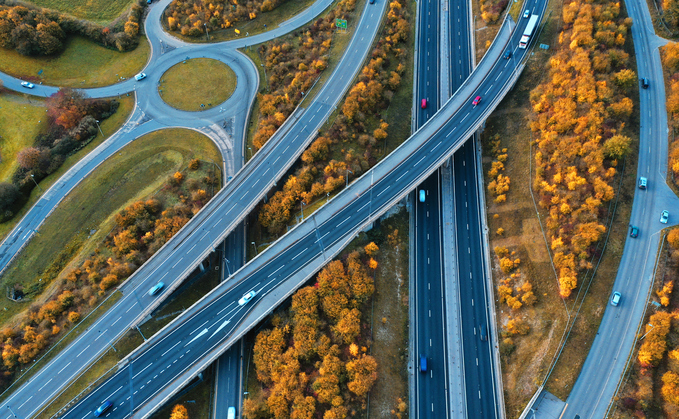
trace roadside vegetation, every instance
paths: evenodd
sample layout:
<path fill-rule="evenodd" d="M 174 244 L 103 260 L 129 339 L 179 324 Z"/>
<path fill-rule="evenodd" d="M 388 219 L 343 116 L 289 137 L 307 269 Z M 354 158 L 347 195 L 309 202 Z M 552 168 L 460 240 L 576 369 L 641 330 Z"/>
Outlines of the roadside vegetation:
<path fill-rule="evenodd" d="M 37 201 L 41 196 L 43 191 L 48 189 L 56 181 L 71 167 L 105 140 L 107 135 L 117 131 L 129 117 L 134 107 L 134 98 L 124 96 L 118 99 L 120 104 L 117 111 L 112 116 L 100 122 L 101 132 L 97 131 L 95 138 L 78 151 L 68 156 L 60 168 L 46 177 L 39 184 L 41 188 L 34 188 L 24 206 L 17 212 L 13 218 L 0 224 L 0 241 L 6 236 Z M 13 153 L 4 155 L 5 143 L 1 140 L 0 156 L 6 156 L 0 166 L 10 178 L 0 178 L 0 182 L 10 180 L 16 166 L 16 153 L 22 149 L 32 144 L 36 135 L 36 131 L 30 128 L 30 122 L 24 130 L 11 136 L 13 140 L 9 150 Z M 16 121 L 21 120 L 20 116 L 14 116 L 23 112 L 32 113 L 20 105 L 3 107 L 0 105 L 0 122 L 4 119 L 8 121 Z M 11 128 L 23 128 L 13 123 L 6 125 L 0 123 L 0 136 L 4 137 L 6 133 L 12 133 Z M 32 122 L 44 121 L 45 113 L 44 107 L 40 107 L 36 112 L 36 118 Z M 25 98 L 24 104 L 30 103 L 44 105 L 43 101 Z M 0 104 L 3 98 L 8 98 L 13 96 L 0 95 Z M 20 101 L 19 97 L 15 96 Z"/>
<path fill-rule="evenodd" d="M 270 235 L 280 235 L 294 219 L 299 204 L 309 206 L 316 202 L 323 202 L 349 182 L 348 174 L 356 178 L 378 162 L 386 153 L 390 125 L 384 118 L 389 115 L 391 103 L 398 90 L 406 68 L 403 62 L 407 62 L 410 28 L 407 18 L 410 14 L 397 0 L 390 3 L 383 33 L 372 52 L 371 58 L 358 77 L 356 84 L 351 88 L 333 122 L 321 130 L 317 138 L 303 154 L 294 174 L 290 175 L 283 185 L 260 210 L 258 216 L 261 227 Z M 260 95 L 260 110 L 263 116 L 260 122 L 260 128 L 254 138 L 254 145 L 259 148 L 275 131 L 282 122 L 278 123 L 277 116 L 287 117 L 286 113 L 279 110 L 289 106 L 290 111 L 294 108 L 284 98 L 300 92 L 285 91 L 285 96 Z M 280 56 L 284 50 L 273 47 L 272 53 L 265 55 L 268 63 L 287 63 L 289 59 Z M 397 125 L 400 129 L 391 144 L 393 148 L 409 136 L 409 131 L 403 132 L 403 126 Z M 396 112 L 392 120 L 403 122 L 405 116 Z M 270 71 L 276 68 L 269 64 L 269 79 L 278 77 Z M 411 107 L 409 101 L 404 105 Z"/>
<path fill-rule="evenodd" d="M 88 144 L 98 134 L 98 122 L 107 118 L 116 112 L 119 104 L 116 100 L 86 99 L 81 92 L 68 89 L 62 89 L 44 101 L 46 114 L 42 117 L 46 122 L 44 131 L 38 133 L 33 142 L 32 146 L 23 148 L 15 154 L 16 161 L 8 160 L 5 165 L 15 166 L 10 181 L 0 182 L 0 221 L 4 222 L 12 218 L 25 204 L 31 192 L 43 178 L 59 169 L 67 157 Z"/>
<path fill-rule="evenodd" d="M 206 36 L 206 29 L 210 34 L 221 30 L 231 28 L 241 22 L 254 20 L 261 14 L 265 14 L 274 10 L 284 4 L 296 2 L 288 0 L 253 0 L 241 3 L 229 0 L 214 0 L 210 2 L 203 2 L 199 0 L 173 0 L 164 11 L 164 23 L 169 30 L 185 37 L 197 38 Z"/>
<path fill-rule="evenodd" d="M 615 403 L 614 418 L 651 418 L 664 417 L 668 418 L 679 417 L 679 295 L 673 292 L 674 285 L 679 276 L 679 228 L 672 228 L 662 240 L 662 251 L 658 253 L 659 261 L 653 288 L 644 323 L 640 329 L 632 364 L 624 380 L 624 384 Z"/>
<path fill-rule="evenodd" d="M 113 289 L 155 252 L 201 208 L 220 187 L 220 173 L 210 161 L 219 153 L 208 139 L 196 132 L 177 129 L 155 132 L 135 141 L 122 152 L 105 162 L 59 206 L 3 276 L 3 284 L 9 301 L 1 315 L 3 322 L 2 367 L 4 371 L 2 386 L 6 387 L 20 368 L 33 362 L 49 345 L 74 326 Z"/>
<path fill-rule="evenodd" d="M 197 58 L 184 61 L 173 66 L 163 74 L 159 87 L 160 95 L 165 102 L 177 109 L 188 111 L 199 111 L 209 109 L 220 105 L 232 95 L 236 87 L 236 76 L 232 69 L 218 60 L 203 58 Z"/>
<path fill-rule="evenodd" d="M 679 189 L 679 136 L 676 131 L 679 127 L 679 43 L 671 42 L 660 49 L 666 82 L 666 90 L 667 100 L 666 105 L 668 116 L 668 123 L 670 131 L 669 156 L 668 164 L 671 184 L 674 188 L 675 192 Z"/>
<path fill-rule="evenodd" d="M 256 334 L 253 352 L 255 381 L 249 380 L 248 395 L 244 405 L 244 416 L 250 419 L 261 418 L 317 417 L 332 418 L 361 417 L 367 413 L 367 393 L 371 392 L 371 412 L 377 416 L 392 415 L 406 418 L 407 406 L 406 344 L 407 340 L 407 213 L 403 211 L 383 221 L 382 227 L 362 234 L 337 258 L 320 271 L 310 284 L 299 289 L 292 297 L 291 308 L 279 310 L 269 318 L 266 328 Z M 376 283 L 383 287 L 378 296 L 374 294 Z M 376 238 L 387 250 L 383 250 L 370 238 Z"/>
<path fill-rule="evenodd" d="M 604 1 L 552 5 L 555 17 L 545 22 L 541 38 L 534 42 L 551 45 L 548 51 L 535 49 L 518 84 L 488 121 L 483 136 L 489 224 L 497 302 L 499 338 L 507 416 L 517 418 L 540 384 L 545 383 L 548 391 L 565 400 L 577 377 L 602 316 L 626 238 L 635 180 L 634 173 L 638 126 L 637 91 L 639 87 L 630 54 L 633 50 L 628 31 L 631 23 L 617 3 Z M 561 345 L 565 346 L 556 365 L 554 357 Z"/>

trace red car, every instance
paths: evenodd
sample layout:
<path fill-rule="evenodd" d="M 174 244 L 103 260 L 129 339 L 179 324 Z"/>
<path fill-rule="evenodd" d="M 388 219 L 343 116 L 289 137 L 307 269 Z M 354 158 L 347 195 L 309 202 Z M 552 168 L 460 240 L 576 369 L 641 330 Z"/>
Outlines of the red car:
<path fill-rule="evenodd" d="M 421 102 L 421 107 L 422 109 L 426 109 L 427 107 L 427 99 L 422 99 Z"/>
<path fill-rule="evenodd" d="M 473 103 L 472 101 L 473 106 L 477 106 L 481 101 L 481 96 L 477 96 L 473 101 Z"/>

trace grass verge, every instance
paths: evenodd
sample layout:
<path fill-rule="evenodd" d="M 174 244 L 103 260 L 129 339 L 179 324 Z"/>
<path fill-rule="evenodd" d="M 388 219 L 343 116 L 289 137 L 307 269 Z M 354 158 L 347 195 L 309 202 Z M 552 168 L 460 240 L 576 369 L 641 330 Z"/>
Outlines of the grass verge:
<path fill-rule="evenodd" d="M 100 133 L 85 147 L 74 154 L 68 157 L 59 169 L 44 179 L 39 184 L 42 189 L 46 190 L 64 174 L 69 169 L 76 163 L 99 145 L 111 134 L 117 131 L 126 121 L 134 109 L 134 97 L 123 97 L 118 99 L 121 104 L 115 114 L 103 121 L 100 126 L 102 131 L 106 137 L 102 136 Z M 38 200 L 42 194 L 37 187 L 32 192 L 29 200 L 19 212 L 10 220 L 0 224 L 0 241 L 7 235 Z M 0 109 L 0 119 L 4 114 L 5 109 Z M 32 144 L 35 135 L 33 135 L 29 145 Z M 0 134 L 4 136 L 2 129 L 0 128 Z M 0 124 L 0 127 L 6 126 L 4 124 Z"/>
<path fill-rule="evenodd" d="M 282 23 L 297 15 L 315 2 L 315 0 L 287 0 L 287 1 L 269 12 L 259 14 L 256 19 L 245 21 L 235 23 L 232 27 L 209 32 L 209 41 L 208 36 L 194 37 L 183 36 L 180 32 L 171 32 L 164 19 L 162 23 L 164 30 L 177 38 L 187 42 L 196 43 L 221 42 L 246 37 L 246 34 L 251 35 L 255 35 L 277 27 Z M 236 30 L 237 28 L 241 33 L 237 35 Z"/>
<path fill-rule="evenodd" d="M 170 129 L 152 133 L 138 139 L 126 147 L 124 151 L 110 158 L 96 169 L 87 179 L 72 191 L 46 221 L 26 247 L 7 269 L 1 280 L 3 287 L 18 284 L 30 289 L 41 281 L 47 288 L 67 265 L 84 259 L 113 227 L 113 215 L 130 203 L 152 194 L 166 181 L 167 177 L 176 171 L 187 166 L 190 158 L 218 159 L 219 151 L 208 138 L 194 131 L 179 129 Z M 29 299 L 22 303 L 5 303 L 7 310 L 0 312 L 0 322 L 4 324 L 13 316 L 27 308 Z M 34 299 L 39 302 L 49 297 L 49 288 Z"/>
<path fill-rule="evenodd" d="M 110 22 L 117 18 L 126 8 L 133 4 L 134 0 L 28 0 L 28 2 L 41 7 L 57 10 L 63 13 L 66 13 L 81 19 L 102 23 Z"/>
<path fill-rule="evenodd" d="M 32 98 L 28 95 L 18 94 L 2 94 L 0 98 L 0 182 L 10 182 L 12 177 L 18 166 L 16 159 L 17 154 L 24 148 L 32 146 L 38 133 L 47 128 L 46 115 L 43 100 Z"/>
<path fill-rule="evenodd" d="M 198 111 L 212 108 L 226 101 L 233 93 L 236 87 L 237 78 L 232 69 L 222 62 L 212 59 L 198 58 L 184 61 L 173 66 L 163 74 L 159 87 L 159 92 L 164 101 L 175 108 L 187 111 Z"/>
<path fill-rule="evenodd" d="M 150 53 L 150 46 L 145 37 L 140 37 L 139 47 L 131 51 L 122 53 L 96 44 L 82 37 L 72 36 L 65 41 L 65 50 L 57 56 L 41 57 L 28 57 L 11 50 L 0 49 L 0 71 L 19 78 L 30 80 L 36 83 L 66 87 L 81 88 L 104 86 L 114 84 L 139 72 L 147 63 Z"/>

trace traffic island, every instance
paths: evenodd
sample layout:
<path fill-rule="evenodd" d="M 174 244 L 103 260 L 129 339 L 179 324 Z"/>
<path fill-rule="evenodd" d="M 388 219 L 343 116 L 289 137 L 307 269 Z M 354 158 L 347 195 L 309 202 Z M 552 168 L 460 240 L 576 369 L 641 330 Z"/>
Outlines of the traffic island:
<path fill-rule="evenodd" d="M 158 88 L 161 98 L 169 105 L 177 109 L 187 111 L 203 111 L 219 105 L 226 101 L 235 91 L 237 78 L 233 70 L 218 60 L 203 58 L 183 60 L 169 69 L 161 78 Z"/>

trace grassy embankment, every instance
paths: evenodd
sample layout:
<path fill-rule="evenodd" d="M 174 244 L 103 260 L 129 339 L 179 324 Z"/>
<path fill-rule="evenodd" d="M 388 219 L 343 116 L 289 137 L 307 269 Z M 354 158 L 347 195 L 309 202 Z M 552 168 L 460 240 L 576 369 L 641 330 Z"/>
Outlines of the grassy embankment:
<path fill-rule="evenodd" d="M 0 99 L 0 150 L 2 161 L 0 165 L 1 181 L 8 180 L 12 175 L 17 153 L 24 147 L 32 145 L 39 128 L 39 122 L 45 113 L 41 100 L 30 99 L 31 104 L 28 103 L 28 99 L 10 95 L 2 95 Z M 45 191 L 71 167 L 100 144 L 123 125 L 130 115 L 134 107 L 134 97 L 122 97 L 117 112 L 105 120 L 101 122 L 101 129 L 105 136 L 99 134 L 84 148 L 67 158 L 62 166 L 55 172 L 44 179 L 39 184 L 41 189 Z M 39 188 L 35 188 L 32 192 L 29 200 L 23 208 L 10 220 L 0 224 L 0 241 L 12 229 L 38 200 L 42 194 Z M 1 123 L 4 121 L 12 121 L 7 124 Z M 16 121 L 23 121 L 18 125 Z M 25 105 L 16 106 L 17 103 Z"/>
<path fill-rule="evenodd" d="M 28 0 L 28 2 L 41 7 L 53 9 L 65 13 L 69 14 L 78 18 L 93 21 L 99 23 L 106 23 L 114 20 L 128 7 L 134 3 L 134 0 Z"/>
<path fill-rule="evenodd" d="M 163 74 L 159 87 L 159 91 L 164 101 L 175 108 L 187 111 L 199 111 L 209 109 L 220 105 L 232 95 L 236 87 L 237 78 L 232 69 L 222 62 L 212 59 L 198 58 L 184 61 L 173 66 Z"/>

